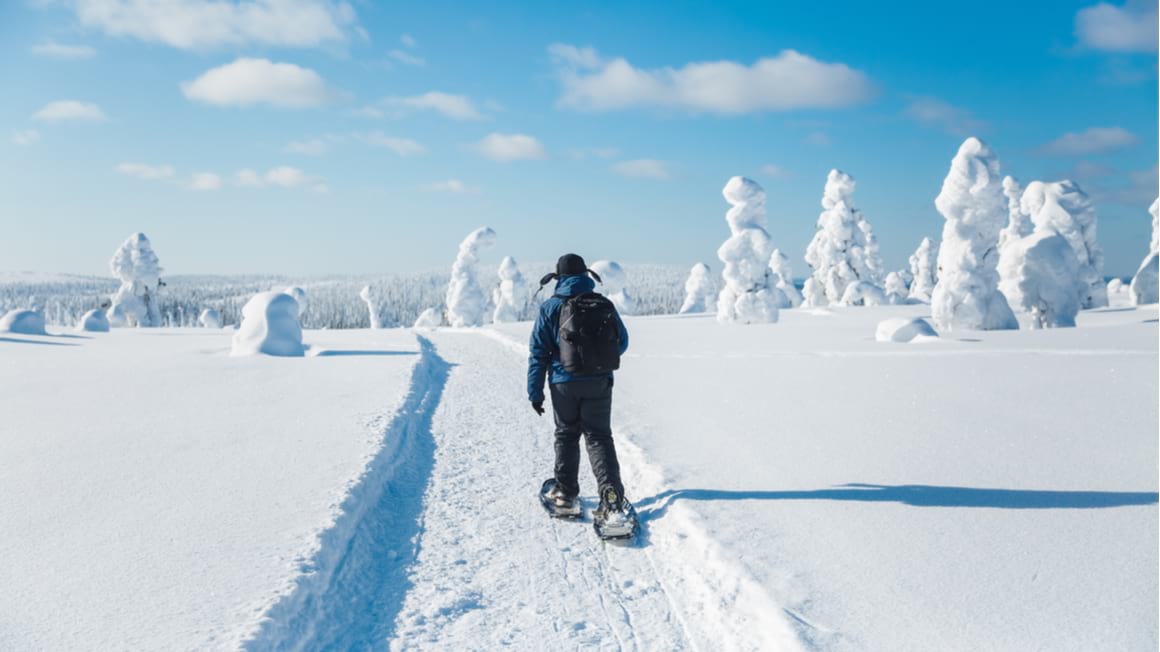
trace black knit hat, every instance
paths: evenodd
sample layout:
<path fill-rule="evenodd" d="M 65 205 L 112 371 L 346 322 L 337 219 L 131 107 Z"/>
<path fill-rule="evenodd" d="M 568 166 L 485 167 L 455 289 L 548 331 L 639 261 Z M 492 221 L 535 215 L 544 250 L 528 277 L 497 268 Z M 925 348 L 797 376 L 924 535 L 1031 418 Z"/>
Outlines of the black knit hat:
<path fill-rule="evenodd" d="M 587 273 L 587 266 L 583 258 L 576 254 L 569 253 L 562 256 L 558 259 L 556 267 L 556 273 L 558 277 L 572 276 L 577 275 L 583 275 Z"/>

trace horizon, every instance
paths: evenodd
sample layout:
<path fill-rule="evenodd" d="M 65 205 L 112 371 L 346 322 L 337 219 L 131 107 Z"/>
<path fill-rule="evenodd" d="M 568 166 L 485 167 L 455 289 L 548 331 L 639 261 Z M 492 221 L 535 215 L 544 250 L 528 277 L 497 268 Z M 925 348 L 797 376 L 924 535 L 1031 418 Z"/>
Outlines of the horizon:
<path fill-rule="evenodd" d="M 12 92 L 0 111 L 7 138 L 0 146 L 5 233 L 0 249 L 0 269 L 101 276 L 124 235 L 141 230 L 151 238 L 165 268 L 191 274 L 361 275 L 419 273 L 448 266 L 462 237 L 477 226 L 492 226 L 499 238 L 482 259 L 552 260 L 563 250 L 585 251 L 594 260 L 721 268 L 715 252 L 728 235 L 721 189 L 732 174 L 753 178 L 766 188 L 768 231 L 790 259 L 795 279 L 809 276 L 803 253 L 815 229 L 826 172 L 841 168 L 857 180 L 854 202 L 873 226 L 887 271 L 900 269 L 924 235 L 939 241 L 944 221 L 932 204 L 960 142 L 977 134 L 1018 181 L 1075 179 L 1094 201 L 1107 277 L 1130 277 L 1147 252 L 1150 202 L 1157 196 L 1156 3 L 1134 1 L 1113 5 L 1084 1 L 1054 3 L 1047 9 L 996 3 L 950 8 L 903 2 L 887 17 L 875 6 L 847 5 L 835 22 L 831 8 L 738 2 L 704 11 L 691 5 L 543 7 L 529 13 L 513 2 L 480 7 L 447 1 L 415 8 L 304 0 L 244 20 L 239 10 L 200 17 L 196 3 L 174 2 L 146 16 L 120 0 L 9 3 L 0 9 L 0 74 Z M 880 39 L 884 29 L 907 38 Z"/>

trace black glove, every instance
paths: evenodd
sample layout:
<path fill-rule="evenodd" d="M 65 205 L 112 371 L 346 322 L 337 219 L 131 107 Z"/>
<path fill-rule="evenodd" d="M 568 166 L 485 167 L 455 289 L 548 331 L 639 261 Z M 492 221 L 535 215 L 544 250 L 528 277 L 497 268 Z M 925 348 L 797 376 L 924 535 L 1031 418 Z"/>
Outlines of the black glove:
<path fill-rule="evenodd" d="M 545 411 L 543 406 L 544 400 L 538 401 L 532 401 L 531 405 L 533 410 L 539 415 L 543 415 Z"/>

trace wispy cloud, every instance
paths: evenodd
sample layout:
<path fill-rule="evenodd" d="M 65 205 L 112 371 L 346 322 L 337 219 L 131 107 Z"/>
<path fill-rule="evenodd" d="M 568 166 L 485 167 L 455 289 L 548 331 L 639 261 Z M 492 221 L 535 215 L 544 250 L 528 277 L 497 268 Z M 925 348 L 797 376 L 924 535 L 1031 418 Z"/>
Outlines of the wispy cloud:
<path fill-rule="evenodd" d="M 421 189 L 429 191 L 456 194 L 465 194 L 475 192 L 474 188 L 468 186 L 458 179 L 450 179 L 424 184 Z"/>
<path fill-rule="evenodd" d="M 154 165 L 138 163 L 121 163 L 115 167 L 116 171 L 123 175 L 134 177 L 139 179 L 152 181 L 170 179 L 175 175 L 175 169 L 170 165 Z"/>
<path fill-rule="evenodd" d="M 223 185 L 223 181 L 220 175 L 210 172 L 199 172 L 193 174 L 187 187 L 191 190 L 200 191 L 215 191 L 221 189 Z"/>
<path fill-rule="evenodd" d="M 275 187 L 292 189 L 301 188 L 323 193 L 328 191 L 328 186 L 323 178 L 311 175 L 298 168 L 284 165 L 272 168 L 263 174 L 249 168 L 239 170 L 234 177 L 234 184 L 240 187 L 249 188 L 258 188 Z"/>
<path fill-rule="evenodd" d="M 308 156 L 321 156 L 328 150 L 328 141 L 322 138 L 312 138 L 304 140 L 290 142 L 281 150 L 286 153 Z"/>
<path fill-rule="evenodd" d="M 953 135 L 960 136 L 972 135 L 987 128 L 987 123 L 974 117 L 970 111 L 936 98 L 928 97 L 913 97 L 905 109 L 904 114 L 923 125 L 940 129 Z"/>
<path fill-rule="evenodd" d="M 426 64 L 426 60 L 420 56 L 414 55 L 399 49 L 395 49 L 387 52 L 387 57 L 402 64 L 413 66 L 423 66 Z"/>
<path fill-rule="evenodd" d="M 11 140 L 13 144 L 20 146 L 25 146 L 33 144 L 40 140 L 40 133 L 35 129 L 14 130 L 11 135 Z"/>
<path fill-rule="evenodd" d="M 1135 144 L 1138 140 L 1134 134 L 1123 128 L 1114 125 L 1113 127 L 1092 127 L 1080 132 L 1069 132 L 1044 145 L 1041 150 L 1048 154 L 1066 156 L 1085 155 L 1094 154 L 1117 150 Z"/>
<path fill-rule="evenodd" d="M 1159 18 L 1156 0 L 1130 0 L 1119 6 L 1103 2 L 1080 10 L 1075 16 L 1075 33 L 1080 45 L 1091 49 L 1119 53 L 1141 53 L 1156 52 L 1158 48 L 1158 24 Z"/>
<path fill-rule="evenodd" d="M 413 48 L 417 46 L 417 41 L 411 34 L 405 33 L 400 36 L 400 43 L 404 46 L 408 48 Z"/>
<path fill-rule="evenodd" d="M 810 108 L 834 108 L 861 104 L 873 95 L 873 86 L 864 74 L 841 63 L 826 63 L 792 50 L 785 50 L 774 56 L 762 58 L 751 64 L 728 61 L 693 62 L 677 68 L 669 67 L 646 69 L 636 67 L 623 58 L 606 59 L 592 48 L 557 43 L 548 47 L 563 88 L 558 106 L 587 111 L 608 111 L 645 107 L 679 108 L 690 111 L 729 115 Z"/>
<path fill-rule="evenodd" d="M 313 47 L 348 40 L 348 32 L 356 29 L 357 17 L 350 3 L 339 0 L 250 0 L 228 1 L 184 0 L 74 0 L 71 4 L 80 23 L 86 27 L 97 29 L 110 36 L 135 38 L 147 42 L 162 43 L 178 49 L 199 50 L 222 47 L 261 46 L 296 47 Z"/>
<path fill-rule="evenodd" d="M 636 159 L 618 162 L 611 167 L 612 171 L 621 176 L 632 178 L 640 178 L 660 180 L 667 180 L 671 177 L 665 162 L 653 159 Z"/>
<path fill-rule="evenodd" d="M 533 137 L 523 134 L 508 134 L 495 132 L 488 135 L 475 145 L 476 151 L 485 157 L 498 162 L 509 162 L 519 160 L 543 159 L 548 156 L 542 143 Z"/>
<path fill-rule="evenodd" d="M 57 100 L 49 103 L 32 115 L 33 119 L 46 122 L 98 122 L 106 120 L 106 116 L 99 106 L 93 103 L 71 100 Z"/>
<path fill-rule="evenodd" d="M 383 106 L 393 108 L 400 111 L 419 110 L 430 110 L 455 120 L 479 120 L 485 116 L 478 110 L 472 100 L 466 96 L 453 94 L 437 91 L 432 91 L 420 95 L 407 97 L 386 97 L 379 103 Z"/>
<path fill-rule="evenodd" d="M 249 106 L 261 104 L 285 108 L 303 108 L 320 106 L 337 98 L 340 94 L 331 89 L 321 77 L 312 70 L 287 63 L 275 63 L 266 59 L 240 58 L 231 63 L 210 69 L 195 79 L 181 84 L 182 93 L 190 100 L 218 106 Z"/>
<path fill-rule="evenodd" d="M 365 134 L 361 134 L 360 139 L 365 143 L 374 147 L 384 148 L 392 151 L 401 157 L 406 157 L 424 154 L 427 150 L 423 145 L 412 139 L 388 136 L 380 132 L 372 132 Z"/>
<path fill-rule="evenodd" d="M 84 45 L 70 45 L 57 43 L 51 40 L 33 46 L 30 51 L 36 56 L 64 60 L 76 60 L 89 59 L 95 57 L 97 52 L 94 48 Z"/>
<path fill-rule="evenodd" d="M 588 147 L 584 148 L 574 148 L 567 150 L 567 156 L 572 159 L 581 160 L 589 158 L 610 159 L 615 158 L 621 154 L 619 148 L 613 147 Z"/>

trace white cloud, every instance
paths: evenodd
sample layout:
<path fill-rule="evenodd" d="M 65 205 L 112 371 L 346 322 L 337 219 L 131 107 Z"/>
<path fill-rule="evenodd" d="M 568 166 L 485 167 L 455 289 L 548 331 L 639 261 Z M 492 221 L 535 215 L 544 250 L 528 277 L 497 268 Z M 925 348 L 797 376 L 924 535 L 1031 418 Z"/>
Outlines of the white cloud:
<path fill-rule="evenodd" d="M 1158 22 L 1159 18 L 1156 0 L 1128 0 L 1122 7 L 1103 2 L 1080 10 L 1075 16 L 1075 33 L 1081 45 L 1092 49 L 1114 52 L 1156 52 L 1158 47 Z"/>
<path fill-rule="evenodd" d="M 328 142 L 320 138 L 314 138 L 306 140 L 289 142 L 283 149 L 283 152 L 287 153 L 310 156 L 320 156 L 326 152 Z"/>
<path fill-rule="evenodd" d="M 567 151 L 567 156 L 572 159 L 581 160 L 589 158 L 611 159 L 620 155 L 620 150 L 615 147 L 588 147 L 586 148 L 573 148 Z"/>
<path fill-rule="evenodd" d="M 507 134 L 495 132 L 488 135 L 475 145 L 475 150 L 485 157 L 498 162 L 508 162 L 517 160 L 544 159 L 547 155 L 544 146 L 535 138 L 524 134 Z"/>
<path fill-rule="evenodd" d="M 240 58 L 231 63 L 210 69 L 194 80 L 181 84 L 182 92 L 188 99 L 218 106 L 249 106 L 257 104 L 266 104 L 279 107 L 298 108 L 319 106 L 328 102 L 338 96 L 314 70 L 287 63 L 275 63 L 266 59 Z"/>
<path fill-rule="evenodd" d="M 235 184 L 241 187 L 261 187 L 263 183 L 261 176 L 252 169 L 247 168 L 238 171 L 235 175 Z"/>
<path fill-rule="evenodd" d="M 644 178 L 660 180 L 666 180 L 671 177 L 666 165 L 663 161 L 651 159 L 638 159 L 618 162 L 611 167 L 614 172 L 622 176 L 633 178 Z"/>
<path fill-rule="evenodd" d="M 40 133 L 35 129 L 25 129 L 21 130 L 12 131 L 11 138 L 12 143 L 19 146 L 25 146 L 33 144 L 40 140 Z"/>
<path fill-rule="evenodd" d="M 222 178 L 218 174 L 210 172 L 199 172 L 193 174 L 188 186 L 190 190 L 201 191 L 215 191 L 220 189 L 223 184 Z"/>
<path fill-rule="evenodd" d="M 422 154 L 426 152 L 426 148 L 421 144 L 416 141 L 409 139 L 388 136 L 380 132 L 372 132 L 370 133 L 361 135 L 361 139 L 367 144 L 376 147 L 386 148 L 394 152 L 401 157 L 405 157 Z"/>
<path fill-rule="evenodd" d="M 412 35 L 405 33 L 400 36 L 400 41 L 404 46 L 408 48 L 412 48 L 416 47 L 417 43 L 416 39 Z"/>
<path fill-rule="evenodd" d="M 781 179 L 788 178 L 792 176 L 786 169 L 778 165 L 770 163 L 768 163 L 761 166 L 759 170 L 762 175 L 772 178 Z"/>
<path fill-rule="evenodd" d="M 1069 132 L 1043 146 L 1043 151 L 1049 154 L 1065 156 L 1095 154 L 1123 148 L 1136 143 L 1138 138 L 1129 131 L 1120 127 L 1092 127 L 1080 132 Z"/>
<path fill-rule="evenodd" d="M 75 0 L 73 4 L 79 22 L 84 26 L 97 29 L 111 36 L 136 38 L 148 42 L 157 42 L 181 49 L 199 50 L 217 47 L 259 45 L 289 47 L 314 47 L 330 42 L 346 42 L 348 28 L 353 28 L 357 19 L 352 7 L 346 2 L 330 0 Z"/>
<path fill-rule="evenodd" d="M 669 107 L 728 115 L 809 108 L 835 108 L 861 103 L 873 95 L 872 85 L 863 73 L 840 63 L 825 63 L 792 50 L 784 50 L 776 56 L 759 59 L 751 65 L 727 61 L 689 63 L 680 68 L 640 69 L 622 58 L 604 59 L 593 48 L 579 48 L 565 44 L 553 44 L 548 50 L 554 61 L 564 91 L 557 104 L 564 107 L 590 111 L 607 111 L 640 107 Z"/>
<path fill-rule="evenodd" d="M 457 179 L 446 179 L 448 180 L 438 181 L 423 185 L 421 188 L 425 190 L 437 192 L 442 192 L 454 194 L 464 194 L 474 192 L 474 189 L 467 186 L 461 181 Z"/>
<path fill-rule="evenodd" d="M 123 175 L 130 176 L 145 180 L 160 180 L 172 178 L 176 172 L 171 165 L 153 165 L 137 163 L 122 163 L 116 166 L 116 171 Z"/>
<path fill-rule="evenodd" d="M 34 55 L 49 58 L 65 60 L 73 60 L 88 59 L 96 56 L 97 52 L 93 47 L 82 45 L 74 45 L 60 44 L 50 40 L 32 47 L 31 51 Z"/>
<path fill-rule="evenodd" d="M 300 169 L 289 166 L 279 166 L 269 170 L 264 174 L 260 174 L 253 169 L 247 168 L 238 171 L 234 177 L 234 184 L 240 187 L 257 188 L 273 187 L 290 188 L 305 188 L 317 192 L 328 192 L 328 187 L 324 179 L 309 175 Z"/>
<path fill-rule="evenodd" d="M 73 100 L 59 100 L 48 103 L 34 114 L 32 119 L 48 122 L 79 121 L 95 122 L 104 121 L 106 116 L 97 104 Z"/>
<path fill-rule="evenodd" d="M 380 109 L 368 106 L 347 110 L 345 114 L 354 117 L 376 119 L 380 119 L 385 117 L 385 113 Z"/>
<path fill-rule="evenodd" d="M 391 50 L 386 54 L 389 58 L 404 64 L 414 66 L 422 66 L 426 64 L 426 62 L 423 58 L 401 50 L 395 49 L 396 50 Z"/>
<path fill-rule="evenodd" d="M 433 110 L 447 117 L 457 120 L 477 120 L 483 117 L 469 97 L 436 91 L 432 91 L 421 95 L 409 97 L 392 97 L 384 98 L 381 103 L 385 106 L 402 109 L 425 110 Z"/>
<path fill-rule="evenodd" d="M 914 97 L 905 109 L 905 114 L 923 125 L 939 128 L 955 136 L 966 136 L 971 135 L 987 127 L 985 122 L 974 117 L 969 110 L 954 106 L 937 98 L 923 97 Z"/>

